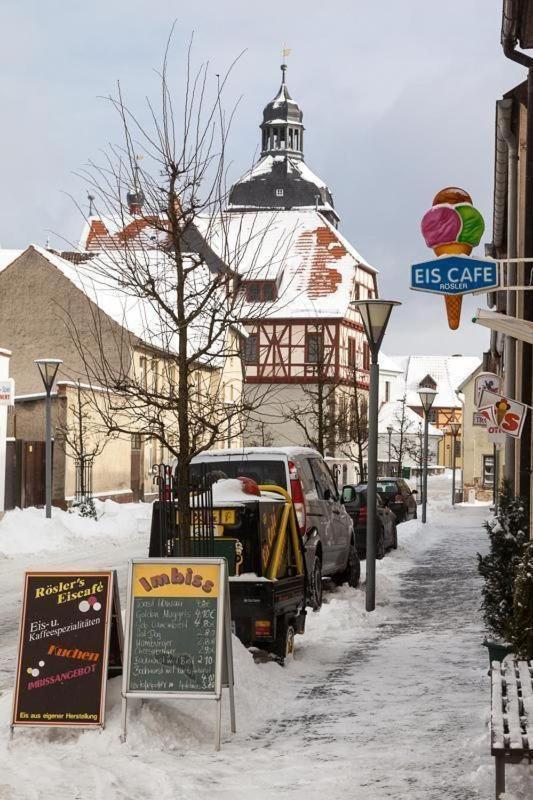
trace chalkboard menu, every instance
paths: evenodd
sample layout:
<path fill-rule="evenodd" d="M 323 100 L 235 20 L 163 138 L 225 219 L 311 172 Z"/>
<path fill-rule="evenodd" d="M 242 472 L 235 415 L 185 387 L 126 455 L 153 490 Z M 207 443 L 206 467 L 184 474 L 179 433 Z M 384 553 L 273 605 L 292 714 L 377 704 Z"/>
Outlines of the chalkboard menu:
<path fill-rule="evenodd" d="M 111 627 L 113 622 L 113 668 L 116 675 L 122 664 L 122 630 L 115 572 L 63 571 L 59 572 L 28 572 L 25 576 L 17 671 L 12 724 L 17 725 L 58 725 L 80 727 L 103 725 Z"/>
<path fill-rule="evenodd" d="M 171 559 L 155 562 L 134 563 L 132 572 L 129 623 L 127 693 L 216 693 L 217 645 L 217 634 L 220 630 L 219 607 L 221 593 L 220 564 L 191 562 L 174 563 Z"/>

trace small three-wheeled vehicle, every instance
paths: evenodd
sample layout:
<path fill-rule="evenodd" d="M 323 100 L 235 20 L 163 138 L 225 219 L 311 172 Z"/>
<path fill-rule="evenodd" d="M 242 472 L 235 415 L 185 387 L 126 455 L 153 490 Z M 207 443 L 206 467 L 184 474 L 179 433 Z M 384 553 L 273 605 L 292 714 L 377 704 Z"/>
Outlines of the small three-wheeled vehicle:
<path fill-rule="evenodd" d="M 271 652 L 281 664 L 293 654 L 295 634 L 304 634 L 305 627 L 307 596 L 307 584 L 304 553 L 291 497 L 284 488 L 272 485 L 258 485 L 249 478 L 230 479 L 224 478 L 212 483 L 208 514 L 212 536 L 207 551 L 204 540 L 195 547 L 195 528 L 206 515 L 204 508 L 200 514 L 196 511 L 195 500 L 191 494 L 192 524 L 190 555 L 209 555 L 226 558 L 228 564 L 232 623 L 236 634 L 243 644 Z M 150 555 L 162 555 L 157 546 L 160 539 L 161 511 L 161 492 L 160 501 L 154 503 Z M 174 546 L 171 551 L 173 555 L 181 554 Z"/>

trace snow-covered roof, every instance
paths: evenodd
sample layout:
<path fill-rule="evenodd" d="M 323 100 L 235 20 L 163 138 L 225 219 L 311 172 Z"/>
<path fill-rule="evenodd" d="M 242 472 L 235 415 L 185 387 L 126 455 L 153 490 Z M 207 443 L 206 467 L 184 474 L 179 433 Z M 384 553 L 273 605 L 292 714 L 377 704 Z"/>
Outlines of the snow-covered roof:
<path fill-rule="evenodd" d="M 287 173 L 295 177 L 299 177 L 317 186 L 317 188 L 327 188 L 325 182 L 313 173 L 303 160 L 283 155 L 277 155 L 273 156 L 269 154 L 260 159 L 238 182 L 244 183 L 271 172 L 275 163 L 282 163 L 287 159 Z"/>
<path fill-rule="evenodd" d="M 254 213 L 226 212 L 217 219 L 200 217 L 195 223 L 214 253 L 244 280 L 276 280 L 278 299 L 265 305 L 264 314 L 270 318 L 345 317 L 357 283 L 372 290 L 375 271 L 324 216 L 315 210 L 283 210 L 278 212 L 260 211 Z"/>
<path fill-rule="evenodd" d="M 404 374 L 403 380 L 399 379 L 396 385 L 396 390 L 399 397 L 406 394 L 408 406 L 420 406 L 420 399 L 418 395 L 418 387 L 421 381 L 428 375 L 437 383 L 437 395 L 434 402 L 434 407 L 451 408 L 461 408 L 461 403 L 456 393 L 459 387 L 466 377 L 481 364 L 481 359 L 476 356 L 431 356 L 427 355 L 419 356 L 393 356 L 394 361 L 401 367 Z"/>
<path fill-rule="evenodd" d="M 158 228 L 164 224 L 164 215 L 158 216 L 137 214 L 133 215 L 124 209 L 120 215 L 112 216 L 93 215 L 88 218 L 84 224 L 80 238 L 79 247 L 80 251 L 98 251 L 121 250 L 127 245 L 147 248 L 154 247 L 154 243 L 160 243 L 167 235 Z"/>
<path fill-rule="evenodd" d="M 378 434 L 388 434 L 387 428 L 392 427 L 393 433 L 400 433 L 402 413 L 402 403 L 398 400 L 383 403 L 379 410 L 378 419 Z M 406 404 L 405 408 L 404 423 L 404 433 L 409 435 L 418 434 L 419 425 L 424 423 L 422 417 L 414 411 Z M 431 424 L 428 425 L 428 436 L 442 437 L 444 433 Z"/>
<path fill-rule="evenodd" d="M 170 318 L 163 314 L 157 301 L 135 293 L 135 289 L 125 288 L 121 283 L 120 260 L 124 258 L 135 259 L 142 259 L 142 271 L 152 276 L 160 296 L 167 297 L 170 304 L 175 304 L 175 278 L 170 257 L 162 250 L 133 251 L 128 254 L 116 253 L 95 254 L 90 260 L 75 263 L 37 245 L 30 245 L 29 249 L 36 251 L 86 295 L 100 310 L 147 346 L 176 353 L 178 346 L 178 332 L 172 326 Z M 219 295 L 213 294 L 212 301 L 206 308 L 189 326 L 189 347 L 191 355 L 197 353 L 210 339 L 211 347 L 199 360 L 214 366 L 220 364 L 227 344 L 225 340 L 226 324 L 220 326 L 220 336 L 216 332 L 216 320 L 228 314 Z M 207 266 L 202 264 L 188 274 L 185 302 L 192 309 L 213 277 Z M 8 265 L 2 255 L 5 251 L 0 251 L 0 264 Z M 215 322 L 215 334 L 210 328 L 213 318 Z M 17 258 L 23 251 L 13 251 Z"/>
<path fill-rule="evenodd" d="M 388 356 L 382 351 L 380 351 L 378 356 L 379 366 L 381 372 L 385 372 L 397 374 L 401 374 L 403 371 L 402 367 L 397 364 L 392 358 Z"/>

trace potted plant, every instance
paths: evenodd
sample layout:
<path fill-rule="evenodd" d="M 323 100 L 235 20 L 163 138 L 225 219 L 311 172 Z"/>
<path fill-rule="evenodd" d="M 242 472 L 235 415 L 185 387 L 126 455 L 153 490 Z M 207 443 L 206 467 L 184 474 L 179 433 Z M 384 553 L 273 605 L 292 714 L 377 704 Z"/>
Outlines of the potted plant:
<path fill-rule="evenodd" d="M 488 554 L 484 556 L 478 555 L 478 571 L 484 579 L 484 585 L 482 591 L 482 607 L 484 620 L 488 630 L 493 638 L 487 639 L 482 643 L 488 648 L 490 664 L 494 660 L 501 661 L 513 649 L 511 644 L 513 625 L 514 607 L 513 603 L 514 585 L 520 562 L 528 540 L 526 508 L 522 498 L 512 496 L 509 481 L 503 481 L 498 507 L 494 519 L 484 522 L 484 527 L 489 537 L 490 547 Z"/>

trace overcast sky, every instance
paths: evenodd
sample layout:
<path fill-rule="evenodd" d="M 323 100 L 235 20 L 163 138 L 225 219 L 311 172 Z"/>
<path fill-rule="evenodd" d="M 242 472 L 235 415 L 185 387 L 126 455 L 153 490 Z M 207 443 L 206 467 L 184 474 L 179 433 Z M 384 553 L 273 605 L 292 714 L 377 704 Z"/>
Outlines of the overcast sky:
<path fill-rule="evenodd" d="M 153 69 L 158 67 L 172 21 L 178 17 L 171 67 L 178 91 L 187 40 L 194 29 L 196 60 L 210 60 L 213 74 L 223 71 L 241 50 L 246 50 L 231 76 L 229 104 L 242 95 L 229 148 L 234 179 L 248 167 L 257 149 L 262 108 L 276 93 L 280 78 L 280 51 L 284 41 L 290 48 L 288 88 L 303 109 L 306 132 L 306 163 L 329 184 L 341 222 L 341 229 L 360 253 L 380 270 L 380 295 L 403 302 L 394 315 L 384 348 L 389 352 L 481 354 L 488 344 L 488 331 L 468 321 L 483 297 L 465 299 L 460 331 L 448 331 L 442 298 L 409 291 L 409 264 L 432 257 L 420 234 L 419 222 L 437 190 L 451 184 L 467 189 L 486 220 L 485 242 L 491 239 L 495 100 L 525 77 L 525 70 L 504 58 L 500 45 L 501 0 L 446 0 L 446 4 L 419 0 L 320 0 L 295 0 L 280 4 L 230 0 L 178 3 L 174 0 L 93 0 L 89 3 L 59 0 L 2 1 L 1 6 L 0 90 L 2 112 L 0 130 L 0 242 L 3 247 L 21 248 L 32 242 L 44 244 L 50 230 L 77 241 L 81 222 L 68 193 L 83 203 L 86 189 L 74 173 L 117 136 L 113 112 L 102 97 L 110 93 L 119 78 L 133 107 L 142 107 L 144 97 L 158 91 Z M 52 232 L 51 245 L 61 241 Z"/>

